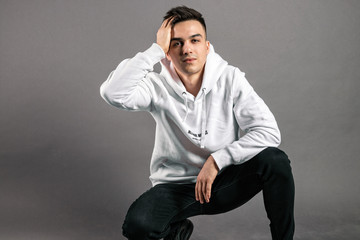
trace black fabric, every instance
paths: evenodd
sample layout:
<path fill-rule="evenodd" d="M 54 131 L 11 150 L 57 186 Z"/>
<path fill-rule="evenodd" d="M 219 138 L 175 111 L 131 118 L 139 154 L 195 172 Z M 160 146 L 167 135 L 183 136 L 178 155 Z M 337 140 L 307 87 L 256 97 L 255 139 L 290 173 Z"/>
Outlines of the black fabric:
<path fill-rule="evenodd" d="M 123 225 L 123 232 L 124 236 L 131 240 L 158 239 L 164 238 L 179 221 L 197 215 L 206 215 L 223 213 L 234 209 L 244 204 L 262 190 L 265 208 L 269 219 L 272 239 L 279 240 L 288 240 L 293 239 L 295 225 L 294 224 L 294 182 L 288 156 L 282 151 L 277 148 L 267 148 L 245 163 L 238 165 L 232 165 L 223 169 L 216 178 L 213 184 L 210 202 L 202 204 L 195 200 L 195 184 L 160 184 L 153 187 L 140 196 L 130 207 Z"/>

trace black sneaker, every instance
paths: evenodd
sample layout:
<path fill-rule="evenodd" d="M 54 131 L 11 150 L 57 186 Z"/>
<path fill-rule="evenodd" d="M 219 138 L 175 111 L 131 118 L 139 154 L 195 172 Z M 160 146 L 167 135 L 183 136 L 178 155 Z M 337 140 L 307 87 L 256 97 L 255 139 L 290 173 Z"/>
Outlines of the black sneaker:
<path fill-rule="evenodd" d="M 193 231 L 193 224 L 190 220 L 186 219 L 177 224 L 176 229 L 172 230 L 169 235 L 164 238 L 164 240 L 186 240 L 190 239 L 190 237 Z"/>

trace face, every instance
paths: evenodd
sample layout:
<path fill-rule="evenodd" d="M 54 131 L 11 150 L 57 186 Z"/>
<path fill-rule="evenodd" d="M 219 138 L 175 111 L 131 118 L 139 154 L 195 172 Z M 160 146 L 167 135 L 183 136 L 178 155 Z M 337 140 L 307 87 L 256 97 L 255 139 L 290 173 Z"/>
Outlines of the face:
<path fill-rule="evenodd" d="M 170 46 L 169 51 L 167 54 L 167 58 L 173 63 L 175 69 L 180 76 L 189 77 L 195 74 L 201 74 L 204 68 L 206 62 L 206 58 L 209 51 L 210 43 L 206 39 L 206 34 L 204 29 L 200 22 L 193 20 L 189 20 L 175 24 L 172 30 Z"/>

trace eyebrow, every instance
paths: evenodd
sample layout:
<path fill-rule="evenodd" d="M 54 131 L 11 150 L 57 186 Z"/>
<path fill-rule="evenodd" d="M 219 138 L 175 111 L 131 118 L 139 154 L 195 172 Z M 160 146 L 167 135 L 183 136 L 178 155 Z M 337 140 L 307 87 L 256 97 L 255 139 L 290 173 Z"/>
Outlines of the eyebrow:
<path fill-rule="evenodd" d="M 196 37 L 202 37 L 202 35 L 200 34 L 196 34 L 192 35 L 188 38 L 190 39 Z M 171 41 L 181 41 L 185 39 L 182 38 L 172 38 Z"/>

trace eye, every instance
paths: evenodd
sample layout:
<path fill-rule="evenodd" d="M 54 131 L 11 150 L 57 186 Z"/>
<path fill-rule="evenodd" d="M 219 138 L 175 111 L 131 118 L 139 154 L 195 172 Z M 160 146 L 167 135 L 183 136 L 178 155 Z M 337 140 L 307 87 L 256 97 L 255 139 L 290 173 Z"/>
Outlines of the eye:
<path fill-rule="evenodd" d="M 176 47 L 176 46 L 180 46 L 181 44 L 181 42 L 174 42 L 173 46 Z"/>
<path fill-rule="evenodd" d="M 193 44 L 194 43 L 199 42 L 199 40 L 197 39 L 192 39 Z"/>

